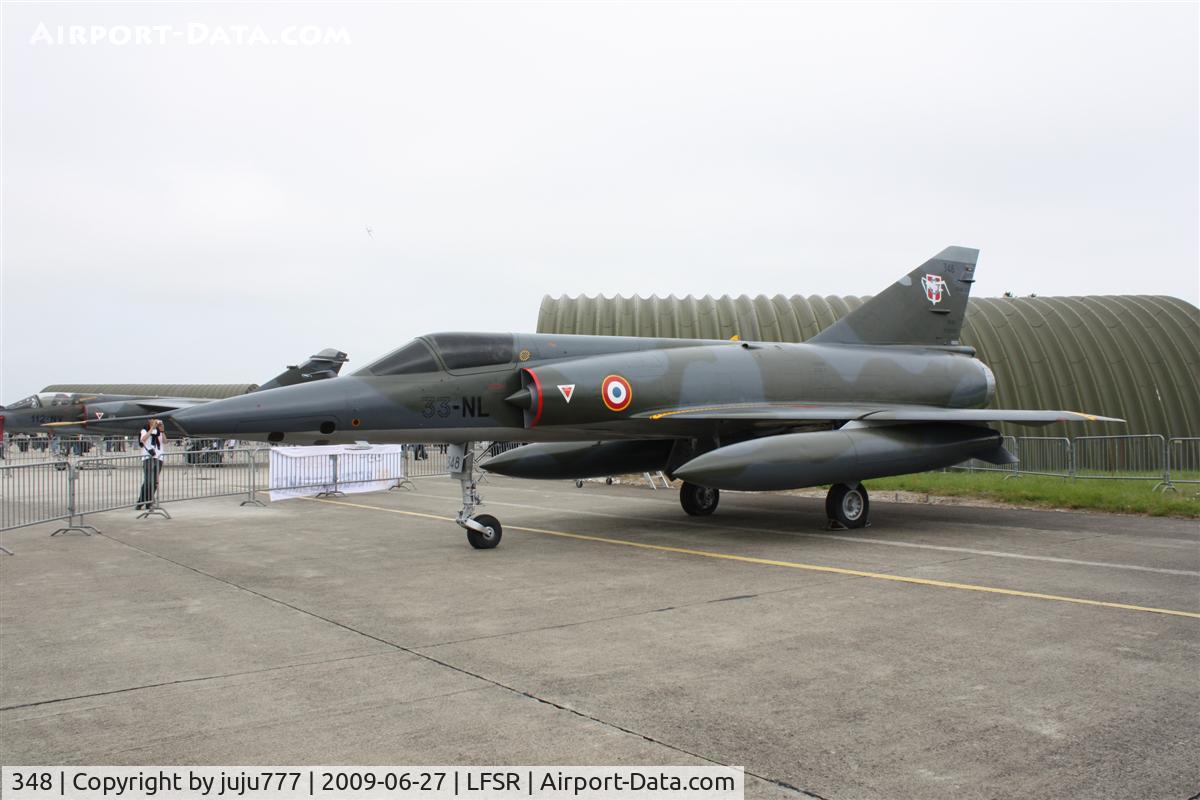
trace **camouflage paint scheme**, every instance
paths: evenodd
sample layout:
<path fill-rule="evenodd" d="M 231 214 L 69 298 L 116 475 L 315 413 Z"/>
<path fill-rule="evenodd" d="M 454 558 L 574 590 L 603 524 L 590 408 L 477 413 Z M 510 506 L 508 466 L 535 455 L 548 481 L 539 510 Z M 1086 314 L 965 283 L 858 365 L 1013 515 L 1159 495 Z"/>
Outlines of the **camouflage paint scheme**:
<path fill-rule="evenodd" d="M 463 506 L 456 517 L 475 549 L 497 546 L 503 530 L 495 516 L 473 514 L 480 501 L 467 442 L 529 442 L 483 463 L 487 471 L 529 478 L 577 478 L 661 469 L 670 477 L 684 478 L 679 498 L 686 513 L 703 516 L 716 510 L 720 489 L 771 490 L 832 483 L 825 507 L 832 524 L 854 529 L 868 524 L 869 503 L 862 479 L 940 468 L 974 457 L 1002 464 L 1015 460 L 988 421 L 1038 424 L 1099 418 L 1069 411 L 986 410 L 995 392 L 995 376 L 959 341 L 979 251 L 951 246 L 903 277 L 868 302 L 803 344 L 538 334 L 433 334 L 420 338 L 347 377 L 227 399 L 169 414 L 170 423 L 186 436 L 224 436 L 299 444 L 365 441 L 452 444 L 450 472 L 462 485 Z"/>
<path fill-rule="evenodd" d="M 58 427 L 67 427 L 70 433 L 85 432 L 121 434 L 136 433 L 143 424 L 144 415 L 165 413 L 213 401 L 205 397 L 103 392 L 56 392 L 44 391 L 0 409 L 0 430 L 12 433 L 46 433 Z M 260 386 L 251 385 L 250 391 L 261 391 L 336 376 L 347 359 L 346 354 L 332 348 L 326 348 L 299 365 L 289 366 L 286 370 Z M 121 418 L 136 417 L 140 418 L 121 422 Z"/>
<path fill-rule="evenodd" d="M 1088 417 L 1061 411 L 969 411 L 985 406 L 994 392 L 994 376 L 958 340 L 979 251 L 950 246 L 809 342 L 798 344 L 536 334 L 433 334 L 419 339 L 351 375 L 336 380 L 231 398 L 170 415 L 176 427 L 189 435 L 217 435 L 300 444 L 350 442 L 466 442 L 479 441 L 568 442 L 669 439 L 695 454 L 745 440 L 801 431 L 835 430 L 850 421 L 870 421 L 978 424 L 1004 419 L 1035 424 Z M 605 381 L 615 377 L 624 381 L 621 402 L 605 402 Z M 517 450 L 489 462 L 498 471 L 520 457 Z M 991 433 L 987 450 L 995 447 L 1000 437 Z"/>

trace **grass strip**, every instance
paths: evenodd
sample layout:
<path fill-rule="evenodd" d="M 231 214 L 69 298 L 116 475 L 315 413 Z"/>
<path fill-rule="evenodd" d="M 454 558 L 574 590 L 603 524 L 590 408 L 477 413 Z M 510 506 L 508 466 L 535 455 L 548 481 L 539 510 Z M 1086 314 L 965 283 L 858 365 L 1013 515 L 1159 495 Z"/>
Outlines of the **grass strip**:
<path fill-rule="evenodd" d="M 1088 510 L 1200 519 L 1200 484 L 1179 484 L 1176 491 L 1151 491 L 1157 482 L 1149 480 L 1086 480 L 1024 475 L 1007 479 L 1002 474 L 979 472 L 952 471 L 923 473 L 865 481 L 868 491 L 902 491 L 952 497 L 968 497 L 1015 505 L 1080 510 Z"/>

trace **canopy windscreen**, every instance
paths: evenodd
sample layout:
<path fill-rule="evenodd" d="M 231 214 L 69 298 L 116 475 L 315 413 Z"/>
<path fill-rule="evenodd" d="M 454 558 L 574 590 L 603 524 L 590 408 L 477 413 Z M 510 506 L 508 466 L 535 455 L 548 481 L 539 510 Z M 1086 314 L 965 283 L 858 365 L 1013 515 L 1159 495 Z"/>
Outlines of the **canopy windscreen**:
<path fill-rule="evenodd" d="M 357 375 L 373 375 L 378 376 L 422 373 L 439 371 L 440 367 L 427 346 L 421 340 L 414 340 L 408 344 L 386 355 L 356 372 Z"/>

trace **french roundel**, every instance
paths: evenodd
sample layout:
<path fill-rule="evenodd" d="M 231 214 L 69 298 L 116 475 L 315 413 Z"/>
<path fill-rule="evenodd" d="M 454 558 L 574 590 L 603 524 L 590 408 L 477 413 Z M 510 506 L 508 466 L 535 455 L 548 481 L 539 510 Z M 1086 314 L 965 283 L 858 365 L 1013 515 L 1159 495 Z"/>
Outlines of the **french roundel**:
<path fill-rule="evenodd" d="M 604 380 L 602 386 L 602 398 L 607 408 L 615 412 L 623 411 L 630 405 L 632 398 L 632 390 L 629 382 L 624 378 L 618 375 L 609 375 Z"/>

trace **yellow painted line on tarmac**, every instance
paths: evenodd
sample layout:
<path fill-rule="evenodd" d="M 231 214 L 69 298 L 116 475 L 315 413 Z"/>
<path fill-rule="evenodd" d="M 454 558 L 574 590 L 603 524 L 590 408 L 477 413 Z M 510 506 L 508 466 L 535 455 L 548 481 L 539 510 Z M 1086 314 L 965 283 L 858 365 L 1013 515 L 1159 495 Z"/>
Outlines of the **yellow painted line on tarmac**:
<path fill-rule="evenodd" d="M 1200 619 L 1200 613 L 1159 608 L 987 586 L 804 563 L 778 560 L 640 542 L 589 535 L 512 525 L 503 529 L 637 548 L 647 550 L 729 561 L 880 580 L 899 583 L 1051 601 L 1073 604 Z M 454 522 L 454 518 L 437 515 L 349 502 L 316 498 L 302 498 L 310 501 L 434 520 Z"/>

